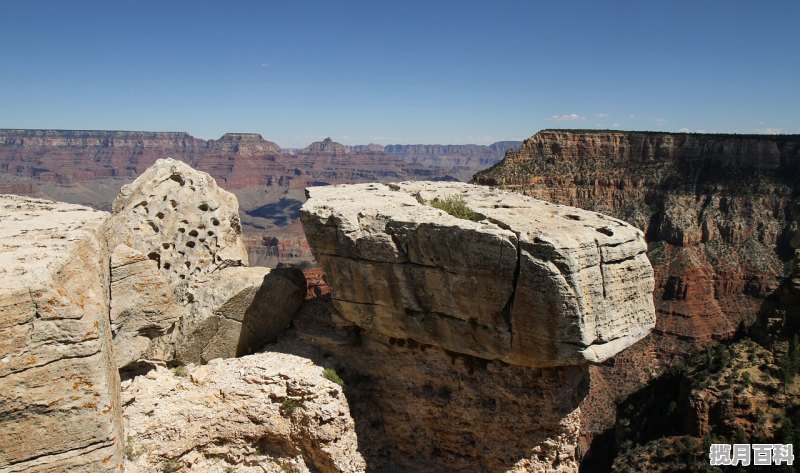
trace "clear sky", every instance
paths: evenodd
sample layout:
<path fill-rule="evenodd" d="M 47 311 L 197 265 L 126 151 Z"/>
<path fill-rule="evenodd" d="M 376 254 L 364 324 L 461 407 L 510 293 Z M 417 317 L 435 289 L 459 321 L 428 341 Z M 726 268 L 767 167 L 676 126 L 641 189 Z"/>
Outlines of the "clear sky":
<path fill-rule="evenodd" d="M 487 143 L 509 139 L 523 139 L 544 128 L 615 128 L 633 130 L 800 133 L 800 0 L 585 1 L 465 0 L 277 1 L 3 0 L 0 10 L 0 128 L 116 129 L 185 131 L 202 138 L 217 138 L 226 132 L 256 132 L 284 147 L 302 147 L 327 135 L 342 143 Z"/>

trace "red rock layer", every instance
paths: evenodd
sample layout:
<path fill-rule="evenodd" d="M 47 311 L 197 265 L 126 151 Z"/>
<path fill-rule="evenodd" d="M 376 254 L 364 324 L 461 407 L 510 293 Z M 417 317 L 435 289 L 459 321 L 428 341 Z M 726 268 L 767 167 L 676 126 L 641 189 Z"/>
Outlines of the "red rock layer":
<path fill-rule="evenodd" d="M 684 354 L 699 346 L 732 336 L 741 324 L 748 325 L 768 306 L 765 302 L 789 273 L 791 256 L 800 241 L 797 234 L 798 199 L 800 188 L 800 136 L 717 135 L 595 131 L 544 130 L 524 142 L 518 151 L 510 150 L 501 163 L 475 175 L 474 182 L 516 191 L 538 198 L 612 215 L 639 227 L 648 235 L 648 255 L 655 270 L 656 284 L 654 295 L 658 323 L 652 335 L 603 366 L 592 368 L 590 391 L 582 406 L 587 434 L 607 427 L 614 418 L 615 401 L 631 393 Z"/>

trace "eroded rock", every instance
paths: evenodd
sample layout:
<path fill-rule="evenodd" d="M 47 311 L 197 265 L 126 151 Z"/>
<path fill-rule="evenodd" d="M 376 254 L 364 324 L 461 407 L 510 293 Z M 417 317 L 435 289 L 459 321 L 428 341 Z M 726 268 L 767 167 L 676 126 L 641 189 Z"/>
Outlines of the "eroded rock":
<path fill-rule="evenodd" d="M 114 354 L 117 367 L 122 368 L 146 356 L 154 338 L 162 336 L 172 329 L 174 323 L 179 320 L 185 311 L 184 307 L 176 303 L 168 279 L 158 270 L 157 262 L 149 258 L 144 254 L 125 245 L 118 245 L 111 254 L 111 309 L 110 316 L 112 332 L 114 336 Z M 165 357 L 151 356 L 147 358 L 166 361 Z"/>
<path fill-rule="evenodd" d="M 247 254 L 243 241 L 236 197 L 218 186 L 212 177 L 177 160 L 163 159 L 158 161 L 131 184 L 124 187 L 114 202 L 114 216 L 108 238 L 112 245 L 122 245 L 151 260 L 146 270 L 150 282 L 142 280 L 112 287 L 112 300 L 122 300 L 133 310 L 139 309 L 141 323 L 129 323 L 129 329 L 115 333 L 121 362 L 126 364 L 139 358 L 198 364 L 219 357 L 232 357 L 252 353 L 274 338 L 288 323 L 303 299 L 306 288 L 302 272 L 288 269 L 272 273 L 266 268 L 247 268 Z M 167 281 L 171 296 L 161 293 L 161 280 Z M 155 292 L 141 291 L 136 284 L 150 285 Z M 152 274 L 153 267 L 161 277 Z"/>
<path fill-rule="evenodd" d="M 364 329 L 400 339 L 410 338 L 460 353 L 525 366 L 539 367 L 601 362 L 644 337 L 655 324 L 652 294 L 654 282 L 642 232 L 619 220 L 593 212 L 552 204 L 518 195 L 460 183 L 404 182 L 396 185 L 368 184 L 311 188 L 300 215 L 312 250 L 329 279 L 336 307 L 345 318 Z M 448 196 L 460 196 L 477 215 L 477 221 L 459 219 L 428 204 Z"/>
<path fill-rule="evenodd" d="M 164 465 L 187 466 L 192 471 L 282 472 L 286 471 L 357 472 L 365 471 L 365 463 L 359 452 L 354 423 L 341 387 L 323 377 L 323 370 L 307 359 L 279 353 L 263 353 L 232 360 L 215 360 L 206 365 L 182 367 L 183 371 L 158 368 L 123 384 L 128 460 L 125 467 L 130 473 L 162 471 Z"/>
<path fill-rule="evenodd" d="M 110 215 L 86 207 L 3 194 L 0 198 L 0 349 L 0 472 L 47 471 L 103 472 L 120 471 L 122 455 L 119 377 L 113 360 L 108 313 L 109 253 L 104 236 Z"/>

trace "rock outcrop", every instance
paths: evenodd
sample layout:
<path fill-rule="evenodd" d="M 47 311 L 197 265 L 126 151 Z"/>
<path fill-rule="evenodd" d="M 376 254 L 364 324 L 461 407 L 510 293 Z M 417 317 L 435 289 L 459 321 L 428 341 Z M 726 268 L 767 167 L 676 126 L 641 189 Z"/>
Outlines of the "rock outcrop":
<path fill-rule="evenodd" d="M 335 305 L 344 318 L 367 331 L 441 347 L 457 353 L 524 366 L 541 367 L 601 362 L 645 336 L 655 323 L 652 295 L 653 277 L 642 232 L 625 223 L 603 215 L 465 184 L 447 183 L 406 182 L 398 184 L 374 184 L 313 188 L 300 214 L 311 248 L 329 280 Z M 472 221 L 455 217 L 429 204 L 457 195 L 478 216 Z"/>
<path fill-rule="evenodd" d="M 156 260 L 149 258 L 144 254 L 122 244 L 113 249 L 111 256 L 111 297 L 110 318 L 114 344 L 115 363 L 117 367 L 124 367 L 144 357 L 167 359 L 147 353 L 154 339 L 164 335 L 171 330 L 185 312 L 184 307 L 176 302 L 172 289 L 166 276 L 159 271 Z"/>
<path fill-rule="evenodd" d="M 349 154 L 353 151 L 350 147 L 334 141 L 329 137 L 321 141 L 314 142 L 307 146 L 307 147 L 300 151 L 301 154 L 328 154 L 332 155 Z"/>
<path fill-rule="evenodd" d="M 0 471 L 9 472 L 103 472 L 120 471 L 122 458 L 122 431 L 118 372 L 113 360 L 109 319 L 109 251 L 104 237 L 109 217 L 107 213 L 80 206 L 13 196 L 0 196 L 0 361 Z"/>
<path fill-rule="evenodd" d="M 659 317 L 655 331 L 673 339 L 704 341 L 732 336 L 740 323 L 751 324 L 765 299 L 788 272 L 788 262 L 796 245 L 796 194 L 800 187 L 800 138 L 796 136 L 713 135 L 669 133 L 545 130 L 525 141 L 518 151 L 509 151 L 501 164 L 475 175 L 475 183 L 496 186 L 550 201 L 605 213 L 626 221 L 644 231 L 648 241 L 648 254 L 656 272 L 656 306 Z"/>
<path fill-rule="evenodd" d="M 144 356 L 148 359 L 200 363 L 218 357 L 233 357 L 254 352 L 273 340 L 289 322 L 305 295 L 305 281 L 300 269 L 285 269 L 272 272 L 266 268 L 247 268 L 247 254 L 243 241 L 236 196 L 218 187 L 211 175 L 195 170 L 179 160 L 159 160 L 131 184 L 124 187 L 114 202 L 114 215 L 108 237 L 111 246 L 121 247 L 152 260 L 161 278 L 167 281 L 176 306 L 170 306 L 169 317 L 162 314 L 159 322 L 152 321 L 156 301 L 169 305 L 169 296 L 141 291 L 136 281 L 118 287 L 119 293 L 112 292 L 112 315 L 122 311 L 117 305 L 137 307 L 142 311 L 144 324 L 134 324 L 115 334 L 117 349 L 129 362 Z M 128 275 L 128 266 L 120 264 L 112 267 L 112 280 L 124 280 Z M 157 280 L 149 264 L 147 277 Z M 176 322 L 174 329 L 169 328 L 170 321 Z"/>
<path fill-rule="evenodd" d="M 672 363 L 684 360 L 686 354 L 697 348 L 731 336 L 752 324 L 759 315 L 772 315 L 774 307 L 771 296 L 791 270 L 791 259 L 797 245 L 797 195 L 800 190 L 800 135 L 723 135 L 577 130 L 543 130 L 525 141 L 518 150 L 509 151 L 501 164 L 475 175 L 474 181 L 550 201 L 605 213 L 633 224 L 645 232 L 656 281 L 654 296 L 657 318 L 654 334 L 605 365 L 591 368 L 592 387 L 582 407 L 587 431 L 601 431 L 613 424 L 617 407 L 613 402 L 637 390 Z"/>
<path fill-rule="evenodd" d="M 334 366 L 344 380 L 344 388 L 359 438 L 359 446 L 370 471 L 391 473 L 416 472 L 422 473 L 537 472 L 576 472 L 578 464 L 577 442 L 582 415 L 578 405 L 584 397 L 589 384 L 586 366 L 565 366 L 550 368 L 533 368 L 473 357 L 409 339 L 400 339 L 365 330 L 341 317 L 327 295 L 306 301 L 285 334 L 267 349 L 306 357 L 326 366 Z"/>
<path fill-rule="evenodd" d="M 126 469 L 129 473 L 164 471 L 166 466 L 174 467 L 173 472 L 184 465 L 193 471 L 282 472 L 286 471 L 331 473 L 338 472 L 364 472 L 366 465 L 359 452 L 354 423 L 341 387 L 323 377 L 323 369 L 307 359 L 285 354 L 263 353 L 232 360 L 216 360 L 204 366 L 190 366 L 172 370 L 158 368 L 123 384 L 127 456 Z"/>

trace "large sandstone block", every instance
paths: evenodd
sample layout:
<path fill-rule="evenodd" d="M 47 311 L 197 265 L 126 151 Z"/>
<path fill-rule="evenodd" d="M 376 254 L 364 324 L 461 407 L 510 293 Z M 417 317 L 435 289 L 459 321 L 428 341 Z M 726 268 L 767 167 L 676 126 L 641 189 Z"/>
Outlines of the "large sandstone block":
<path fill-rule="evenodd" d="M 120 471 L 122 456 L 121 417 L 118 373 L 112 357 L 108 296 L 109 278 L 109 255 L 104 236 L 109 214 L 80 206 L 21 197 L 0 195 L 0 357 L 0 471 L 72 471 L 79 472 Z"/>
<path fill-rule="evenodd" d="M 643 234 L 631 225 L 601 214 L 535 200 L 528 197 L 460 183 L 405 182 L 396 185 L 371 184 L 309 188 L 309 199 L 301 211 L 301 219 L 312 251 L 329 278 L 335 305 L 345 318 L 367 330 L 398 338 L 409 338 L 460 353 L 526 366 L 541 367 L 601 362 L 644 337 L 655 324 L 652 294 L 654 283 Z M 478 222 L 457 218 L 428 204 L 448 196 L 460 196 L 477 215 Z"/>
<path fill-rule="evenodd" d="M 243 241 L 236 197 L 218 186 L 211 176 L 172 158 L 157 161 L 131 184 L 124 187 L 114 202 L 114 214 L 108 236 L 109 242 L 116 249 L 112 263 L 112 319 L 115 330 L 115 347 L 120 367 L 142 358 L 189 363 L 204 363 L 213 358 L 241 356 L 258 350 L 271 341 L 286 327 L 304 298 L 306 283 L 301 271 L 288 269 L 271 271 L 266 268 L 247 268 L 247 254 Z"/>

